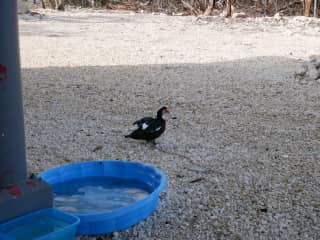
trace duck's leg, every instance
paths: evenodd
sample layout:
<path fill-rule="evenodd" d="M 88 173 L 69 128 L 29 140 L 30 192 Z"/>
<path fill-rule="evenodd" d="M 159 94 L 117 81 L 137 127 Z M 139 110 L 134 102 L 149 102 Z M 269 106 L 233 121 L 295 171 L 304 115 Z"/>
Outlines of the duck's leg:
<path fill-rule="evenodd" d="M 152 143 L 154 145 L 158 144 L 154 141 L 156 140 L 154 139 L 146 141 L 149 143 Z"/>

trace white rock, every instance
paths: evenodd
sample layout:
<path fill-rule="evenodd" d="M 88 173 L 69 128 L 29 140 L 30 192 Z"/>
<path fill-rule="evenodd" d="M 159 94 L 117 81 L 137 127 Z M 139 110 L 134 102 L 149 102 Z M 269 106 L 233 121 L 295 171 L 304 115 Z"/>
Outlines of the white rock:
<path fill-rule="evenodd" d="M 304 16 L 295 16 L 297 17 L 293 17 L 292 20 L 293 21 L 300 22 L 298 21 L 302 22 L 300 21 L 304 22 L 308 21 L 308 18 Z"/>
<path fill-rule="evenodd" d="M 276 13 L 274 16 L 274 18 L 278 19 L 282 17 L 280 14 L 281 13 Z"/>
<path fill-rule="evenodd" d="M 236 13 L 232 14 L 232 18 L 245 18 L 248 16 L 243 12 L 238 12 L 240 13 Z"/>
<path fill-rule="evenodd" d="M 227 15 L 226 11 L 224 11 L 218 15 L 221 17 L 226 17 Z"/>

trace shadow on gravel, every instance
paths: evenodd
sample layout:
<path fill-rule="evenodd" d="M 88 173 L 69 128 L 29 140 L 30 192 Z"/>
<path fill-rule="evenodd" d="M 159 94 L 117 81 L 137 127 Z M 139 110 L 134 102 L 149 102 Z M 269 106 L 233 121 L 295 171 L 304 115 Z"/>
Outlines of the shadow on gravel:
<path fill-rule="evenodd" d="M 230 98 L 233 98 L 234 105 L 255 104 L 263 105 L 271 111 L 273 107 L 288 106 L 297 109 L 296 104 L 301 104 L 313 100 L 319 100 L 312 97 L 306 98 L 299 95 L 308 92 L 314 92 L 319 86 L 314 80 L 301 85 L 299 78 L 303 74 L 302 61 L 279 57 L 258 57 L 253 58 L 207 64 L 175 64 L 153 65 L 119 66 L 94 66 L 72 67 L 55 67 L 23 69 L 22 74 L 25 93 L 25 104 L 30 104 L 33 97 L 38 97 L 38 101 L 54 96 L 55 100 L 71 100 L 65 105 L 80 103 L 91 98 L 95 98 L 85 102 L 87 106 L 98 108 L 106 104 L 122 107 L 125 112 L 129 113 L 131 108 L 137 111 L 144 109 L 152 109 L 163 104 L 168 104 L 173 106 L 188 105 L 192 109 L 201 107 L 208 108 L 229 102 Z"/>

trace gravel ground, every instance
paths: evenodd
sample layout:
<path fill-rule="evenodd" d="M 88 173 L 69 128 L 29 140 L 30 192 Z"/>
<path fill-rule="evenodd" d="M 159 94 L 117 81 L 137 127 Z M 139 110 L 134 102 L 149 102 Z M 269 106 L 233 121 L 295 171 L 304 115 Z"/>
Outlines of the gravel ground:
<path fill-rule="evenodd" d="M 281 18 L 239 19 L 177 17 L 127 12 L 113 12 L 82 10 L 73 10 L 62 13 L 47 11 L 40 17 L 20 16 L 20 37 L 26 132 L 29 172 L 38 172 L 66 163 L 97 159 L 126 159 L 153 164 L 161 168 L 168 176 L 169 186 L 161 196 L 159 207 L 148 219 L 127 230 L 99 237 L 79 237 L 79 239 L 244 239 L 320 239 L 320 83 L 315 61 L 310 62 L 309 56 L 320 54 L 320 20 L 301 18 Z M 168 105 L 172 110 L 167 129 L 156 147 L 122 137 L 132 129 L 132 122 L 141 116 L 153 115 L 161 105 Z"/>

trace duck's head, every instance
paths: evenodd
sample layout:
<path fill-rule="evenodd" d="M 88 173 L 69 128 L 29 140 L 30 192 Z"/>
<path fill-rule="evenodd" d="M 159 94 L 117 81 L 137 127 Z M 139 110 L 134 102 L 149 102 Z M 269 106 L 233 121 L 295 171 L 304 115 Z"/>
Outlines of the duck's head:
<path fill-rule="evenodd" d="M 161 118 L 165 115 L 163 114 L 169 114 L 170 112 L 168 107 L 166 106 L 164 106 L 160 108 L 157 113 L 157 118 Z"/>

